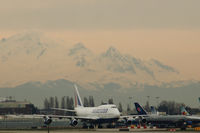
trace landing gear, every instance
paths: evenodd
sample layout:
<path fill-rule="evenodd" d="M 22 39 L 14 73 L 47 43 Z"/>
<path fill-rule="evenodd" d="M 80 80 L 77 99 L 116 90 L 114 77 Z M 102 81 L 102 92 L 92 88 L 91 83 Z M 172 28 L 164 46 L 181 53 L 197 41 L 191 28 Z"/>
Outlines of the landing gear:
<path fill-rule="evenodd" d="M 181 127 L 182 132 L 183 131 L 186 130 L 186 127 Z"/>
<path fill-rule="evenodd" d="M 98 128 L 102 128 L 104 127 L 100 124 L 99 123 Z"/>
<path fill-rule="evenodd" d="M 115 128 L 116 127 L 115 124 L 111 124 L 107 125 L 107 128 Z"/>
<path fill-rule="evenodd" d="M 83 127 L 81 128 L 88 129 L 88 125 L 85 123 L 83 123 Z"/>
<path fill-rule="evenodd" d="M 87 129 L 92 129 L 96 128 L 94 129 L 98 128 L 102 128 L 102 127 L 99 123 L 99 125 L 91 123 L 90 122 L 89 127 L 87 123 L 83 123 L 83 124 L 82 128 Z"/>
<path fill-rule="evenodd" d="M 92 123 L 89 127 L 90 129 L 94 129 L 95 127 Z"/>

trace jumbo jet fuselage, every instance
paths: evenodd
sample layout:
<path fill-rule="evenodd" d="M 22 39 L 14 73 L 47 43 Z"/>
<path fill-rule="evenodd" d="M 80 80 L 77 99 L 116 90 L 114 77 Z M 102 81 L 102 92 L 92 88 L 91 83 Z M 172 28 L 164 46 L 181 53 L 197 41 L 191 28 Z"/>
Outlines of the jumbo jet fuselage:
<path fill-rule="evenodd" d="M 103 105 L 96 107 L 76 107 L 75 110 L 77 116 L 90 117 L 96 117 L 100 119 L 116 119 L 114 118 L 118 119 L 120 117 L 120 113 L 116 106 L 117 105 L 109 104 L 107 105 Z"/>

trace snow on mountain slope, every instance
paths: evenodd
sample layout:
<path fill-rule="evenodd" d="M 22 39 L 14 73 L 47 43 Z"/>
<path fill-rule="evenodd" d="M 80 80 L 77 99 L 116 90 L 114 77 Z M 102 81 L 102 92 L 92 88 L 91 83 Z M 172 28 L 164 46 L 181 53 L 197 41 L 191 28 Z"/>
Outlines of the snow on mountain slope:
<path fill-rule="evenodd" d="M 132 56 L 120 53 L 116 48 L 112 47 L 108 48 L 108 50 L 101 54 L 97 55 L 87 48 L 81 43 L 76 44 L 70 48 L 65 47 L 69 44 L 62 44 L 46 36 L 42 33 L 38 32 L 25 32 L 0 40 L 0 87 L 5 87 L 14 86 L 31 81 L 37 81 L 44 82 L 50 80 L 65 79 L 73 82 L 77 82 L 87 88 L 92 89 L 96 89 L 97 84 L 99 87 L 108 83 L 116 83 L 120 85 L 120 88 L 129 88 L 134 85 L 137 86 L 141 86 L 145 84 L 154 85 L 160 85 L 164 83 L 181 80 L 180 74 L 177 70 L 172 67 L 166 65 L 157 60 L 153 59 L 149 60 L 144 60 L 136 58 Z"/>

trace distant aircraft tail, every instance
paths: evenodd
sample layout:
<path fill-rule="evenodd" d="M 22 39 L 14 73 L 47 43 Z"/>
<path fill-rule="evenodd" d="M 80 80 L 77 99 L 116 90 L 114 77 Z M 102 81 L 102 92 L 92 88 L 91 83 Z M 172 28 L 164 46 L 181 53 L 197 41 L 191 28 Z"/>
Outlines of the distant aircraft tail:
<path fill-rule="evenodd" d="M 139 115 L 147 115 L 147 112 L 139 105 L 140 104 L 136 102 L 135 104 L 134 102 L 136 110 L 137 111 Z"/>
<path fill-rule="evenodd" d="M 83 107 L 82 100 L 81 102 L 81 97 L 80 97 L 78 89 L 76 85 L 74 85 L 75 91 L 75 95 L 74 93 L 75 97 L 75 107 Z"/>
<path fill-rule="evenodd" d="M 184 115 L 190 115 L 185 108 L 185 107 L 182 106 L 181 109 L 181 114 Z"/>
<path fill-rule="evenodd" d="M 151 114 L 153 115 L 157 115 L 158 113 L 154 106 L 151 106 Z"/>

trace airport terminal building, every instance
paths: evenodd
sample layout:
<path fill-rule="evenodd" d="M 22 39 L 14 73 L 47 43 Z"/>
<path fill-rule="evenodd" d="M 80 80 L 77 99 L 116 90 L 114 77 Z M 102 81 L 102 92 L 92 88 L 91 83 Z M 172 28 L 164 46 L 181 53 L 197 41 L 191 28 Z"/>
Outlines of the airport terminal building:
<path fill-rule="evenodd" d="M 11 114 L 34 114 L 38 112 L 37 109 L 32 103 L 24 101 L 20 102 L 22 101 L 10 100 L 2 100 L 4 101 L 0 101 L 0 115 Z"/>

